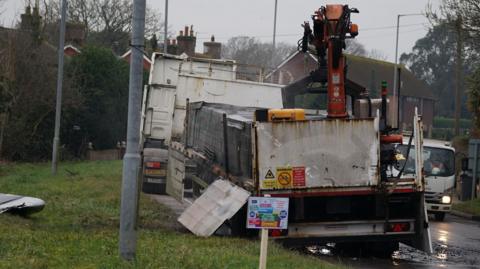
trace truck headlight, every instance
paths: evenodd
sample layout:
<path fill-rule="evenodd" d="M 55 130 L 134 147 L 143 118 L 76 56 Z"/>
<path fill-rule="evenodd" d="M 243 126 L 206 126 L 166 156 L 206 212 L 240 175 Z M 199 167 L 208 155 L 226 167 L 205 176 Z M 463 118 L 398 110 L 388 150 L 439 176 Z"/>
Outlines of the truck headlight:
<path fill-rule="evenodd" d="M 447 195 L 446 195 L 442 197 L 441 202 L 444 204 L 450 204 L 451 202 L 451 197 Z"/>

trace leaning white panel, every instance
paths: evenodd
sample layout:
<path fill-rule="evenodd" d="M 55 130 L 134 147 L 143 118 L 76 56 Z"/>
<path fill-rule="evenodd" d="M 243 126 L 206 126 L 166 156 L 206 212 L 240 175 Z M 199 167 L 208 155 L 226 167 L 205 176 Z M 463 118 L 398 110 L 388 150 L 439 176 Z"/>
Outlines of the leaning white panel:
<path fill-rule="evenodd" d="M 246 202 L 251 193 L 233 184 L 228 181 L 219 179 L 209 186 L 206 190 L 191 206 L 186 209 L 178 219 L 178 221 L 193 233 L 198 236 L 210 236 L 221 226 L 224 221 L 232 217 Z"/>

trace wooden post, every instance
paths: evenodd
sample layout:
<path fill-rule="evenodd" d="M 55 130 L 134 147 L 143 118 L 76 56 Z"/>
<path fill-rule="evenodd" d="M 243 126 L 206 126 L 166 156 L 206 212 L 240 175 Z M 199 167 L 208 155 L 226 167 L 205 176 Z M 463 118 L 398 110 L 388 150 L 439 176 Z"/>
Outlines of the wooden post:
<path fill-rule="evenodd" d="M 262 228 L 261 231 L 261 237 L 260 252 L 259 265 L 259 269 L 266 269 L 267 260 L 268 244 L 268 229 L 264 228 Z M 266 197 L 270 197 L 269 193 L 263 196 Z"/>
<path fill-rule="evenodd" d="M 260 254 L 259 265 L 259 269 L 266 269 L 267 258 L 268 246 L 268 229 L 264 228 L 262 228 L 261 231 L 261 237 Z"/>
<path fill-rule="evenodd" d="M 457 41 L 456 52 L 455 85 L 455 115 L 454 128 L 455 136 L 458 136 L 460 133 L 460 128 L 461 106 L 461 100 L 463 92 L 463 60 L 462 50 L 463 48 L 462 23 L 462 19 L 459 15 L 456 22 Z"/>

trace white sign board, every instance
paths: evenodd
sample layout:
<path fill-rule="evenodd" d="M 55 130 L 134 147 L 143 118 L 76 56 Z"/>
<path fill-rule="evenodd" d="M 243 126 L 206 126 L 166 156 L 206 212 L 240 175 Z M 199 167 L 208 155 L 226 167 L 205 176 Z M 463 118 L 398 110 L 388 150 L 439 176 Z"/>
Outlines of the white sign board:
<path fill-rule="evenodd" d="M 252 229 L 288 229 L 288 214 L 289 198 L 258 197 L 249 197 L 248 203 L 247 222 L 247 228 Z"/>

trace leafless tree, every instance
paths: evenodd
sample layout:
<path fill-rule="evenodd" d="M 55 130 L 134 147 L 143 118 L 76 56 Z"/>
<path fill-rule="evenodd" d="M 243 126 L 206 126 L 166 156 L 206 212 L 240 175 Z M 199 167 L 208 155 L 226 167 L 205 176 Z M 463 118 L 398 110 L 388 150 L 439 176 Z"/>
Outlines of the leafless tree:
<path fill-rule="evenodd" d="M 0 0 L 0 16 L 2 14 L 4 10 L 2 9 L 3 3 L 4 5 L 5 0 Z"/>
<path fill-rule="evenodd" d="M 237 71 L 245 76 L 241 78 L 244 78 L 251 80 L 258 80 L 259 70 L 263 70 L 264 74 L 265 74 L 272 70 L 284 60 L 284 59 L 295 51 L 295 46 L 280 42 L 276 44 L 275 53 L 272 54 L 272 43 L 264 43 L 254 37 L 242 36 L 230 38 L 227 43 L 223 46 L 222 53 L 222 58 L 233 59 L 235 60 L 240 64 Z"/>
<path fill-rule="evenodd" d="M 367 57 L 374 59 L 385 61 L 386 61 L 388 57 L 387 56 L 383 51 L 376 49 L 372 49 L 367 53 Z"/>
<path fill-rule="evenodd" d="M 430 5 L 427 9 L 426 13 L 428 17 L 434 25 L 443 24 L 450 24 L 452 28 L 456 28 L 456 24 L 460 18 L 461 22 L 461 27 L 464 32 L 463 34 L 466 42 L 466 46 L 470 46 L 480 52 L 480 2 L 477 0 L 442 0 L 438 11 L 433 11 Z"/>
<path fill-rule="evenodd" d="M 363 44 L 362 44 L 355 39 L 347 39 L 346 42 L 346 46 L 345 53 L 360 56 L 366 56 L 367 54 L 367 52 Z"/>
<path fill-rule="evenodd" d="M 20 31 L 6 30 L 1 32 L 0 45 L 1 49 L 0 54 L 0 93 L 0 156 L 4 157 L 6 153 L 9 157 L 16 156 L 22 160 L 25 152 L 34 147 L 38 146 L 47 152 L 50 141 L 49 132 L 50 128 L 44 128 L 46 123 L 50 121 L 54 111 L 55 95 L 54 89 L 56 82 L 56 49 L 46 43 L 41 43 L 29 33 Z M 66 90 L 64 99 L 66 106 L 74 106 L 79 103 L 72 91 Z M 65 81 L 65 86 L 70 82 Z M 49 139 L 43 139 L 46 135 Z"/>
<path fill-rule="evenodd" d="M 131 22 L 133 10 L 132 2 L 128 0 L 69 0 L 68 16 L 69 21 L 79 23 L 85 27 L 87 40 L 107 46 L 116 47 L 122 47 L 127 46 L 131 30 Z M 156 10 L 147 7 L 146 18 L 145 35 L 147 38 L 164 31 L 164 26 L 162 20 L 162 15 Z M 60 0 L 43 0 L 44 18 L 48 24 L 56 24 L 59 17 L 60 9 Z"/>

